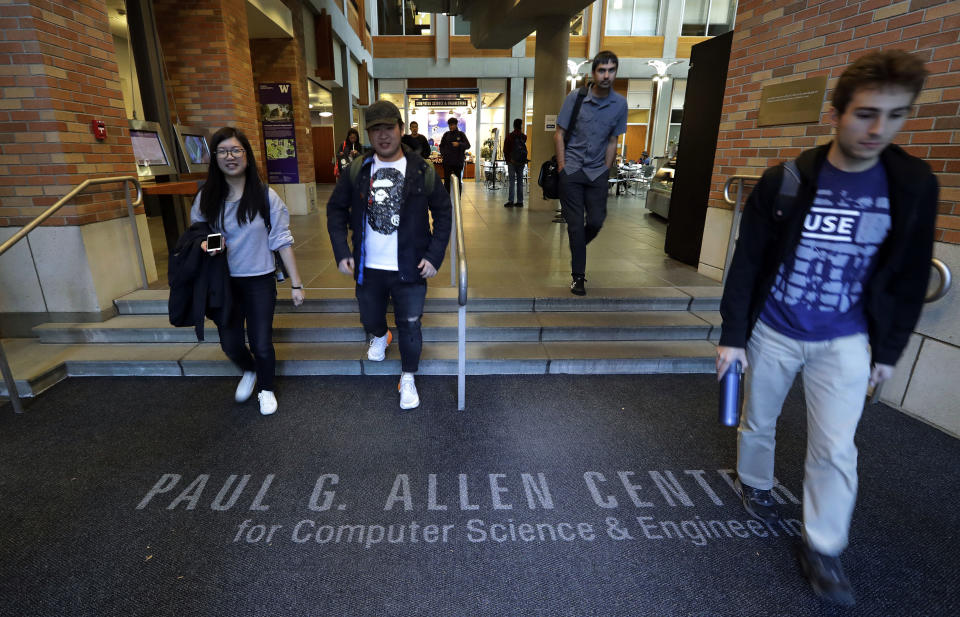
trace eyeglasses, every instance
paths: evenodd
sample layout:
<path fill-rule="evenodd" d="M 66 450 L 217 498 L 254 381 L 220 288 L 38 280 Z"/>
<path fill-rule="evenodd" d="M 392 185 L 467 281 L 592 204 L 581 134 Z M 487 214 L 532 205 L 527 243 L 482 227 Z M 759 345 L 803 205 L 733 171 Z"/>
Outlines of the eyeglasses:
<path fill-rule="evenodd" d="M 245 154 L 245 150 L 239 147 L 235 147 L 230 149 L 217 149 L 216 152 L 217 157 L 222 158 L 227 158 L 231 156 L 235 158 L 240 158 Z"/>

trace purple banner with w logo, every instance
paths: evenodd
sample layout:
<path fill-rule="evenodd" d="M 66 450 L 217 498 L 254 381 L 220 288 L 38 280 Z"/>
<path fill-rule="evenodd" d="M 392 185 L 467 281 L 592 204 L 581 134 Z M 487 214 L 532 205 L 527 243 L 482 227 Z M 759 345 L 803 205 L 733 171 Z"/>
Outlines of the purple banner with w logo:
<path fill-rule="evenodd" d="M 262 83 L 258 85 L 261 122 L 265 149 L 268 184 L 299 184 L 298 163 L 296 145 L 291 83 Z"/>

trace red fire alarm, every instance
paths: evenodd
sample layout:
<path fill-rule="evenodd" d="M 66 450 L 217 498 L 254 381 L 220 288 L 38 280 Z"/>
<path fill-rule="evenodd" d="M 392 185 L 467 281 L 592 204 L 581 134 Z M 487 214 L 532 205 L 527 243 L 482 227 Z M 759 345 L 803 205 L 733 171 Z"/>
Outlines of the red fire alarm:
<path fill-rule="evenodd" d="M 100 120 L 92 120 L 91 123 L 92 132 L 97 140 L 102 140 L 106 139 L 107 133 L 104 121 Z"/>

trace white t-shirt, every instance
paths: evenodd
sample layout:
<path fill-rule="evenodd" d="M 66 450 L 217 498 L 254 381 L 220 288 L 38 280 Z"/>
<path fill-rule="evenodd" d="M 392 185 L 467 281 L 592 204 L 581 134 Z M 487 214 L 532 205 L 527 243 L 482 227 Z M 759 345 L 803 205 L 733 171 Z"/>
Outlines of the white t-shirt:
<path fill-rule="evenodd" d="M 400 220 L 400 207 L 402 198 L 406 167 L 406 157 L 392 162 L 383 162 L 375 154 L 371 172 L 371 189 L 366 212 L 366 227 L 364 237 L 364 267 L 376 269 L 394 271 L 398 271 L 398 237 L 397 230 Z"/>

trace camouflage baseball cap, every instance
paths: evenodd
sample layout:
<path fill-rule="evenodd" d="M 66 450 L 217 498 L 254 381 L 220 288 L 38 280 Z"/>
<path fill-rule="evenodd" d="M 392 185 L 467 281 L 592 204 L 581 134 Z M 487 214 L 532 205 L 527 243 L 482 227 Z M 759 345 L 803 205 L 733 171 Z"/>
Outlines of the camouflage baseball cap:
<path fill-rule="evenodd" d="M 368 107 L 365 114 L 365 128 L 368 130 L 377 125 L 390 124 L 399 124 L 402 120 L 400 113 L 396 105 L 389 101 L 385 100 L 379 100 Z"/>

